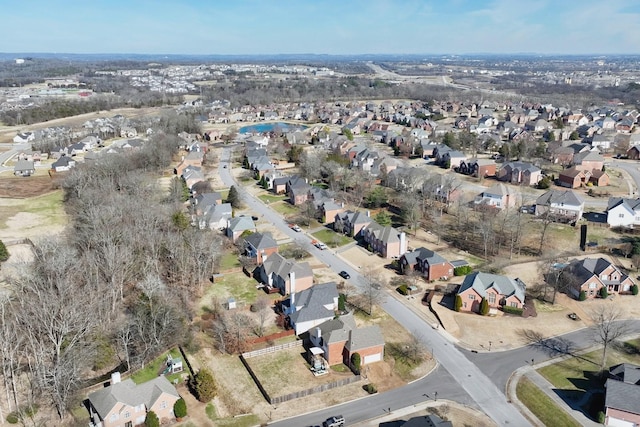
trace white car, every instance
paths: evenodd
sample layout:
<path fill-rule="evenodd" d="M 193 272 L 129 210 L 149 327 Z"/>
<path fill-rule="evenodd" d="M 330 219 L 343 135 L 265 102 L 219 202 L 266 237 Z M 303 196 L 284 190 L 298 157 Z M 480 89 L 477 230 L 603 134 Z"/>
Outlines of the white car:
<path fill-rule="evenodd" d="M 297 232 L 301 232 L 302 230 L 299 226 L 294 224 L 294 225 L 290 228 Z"/>
<path fill-rule="evenodd" d="M 327 245 L 321 242 L 320 242 L 316 244 L 317 248 L 322 249 L 320 250 L 324 250 L 328 249 Z"/>

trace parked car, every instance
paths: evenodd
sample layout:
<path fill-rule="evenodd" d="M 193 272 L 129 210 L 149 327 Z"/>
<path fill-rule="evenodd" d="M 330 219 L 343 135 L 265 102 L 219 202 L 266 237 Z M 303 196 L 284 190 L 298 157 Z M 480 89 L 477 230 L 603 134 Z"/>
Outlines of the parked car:
<path fill-rule="evenodd" d="M 290 228 L 293 230 L 297 232 L 301 232 L 303 230 L 296 224 L 290 224 Z"/>
<path fill-rule="evenodd" d="M 340 427 L 344 426 L 345 422 L 344 418 L 341 414 L 337 416 L 333 416 L 329 418 L 323 422 L 323 427 Z"/>
<path fill-rule="evenodd" d="M 342 278 L 346 279 L 350 279 L 350 277 L 349 273 L 343 270 L 339 274 Z"/>

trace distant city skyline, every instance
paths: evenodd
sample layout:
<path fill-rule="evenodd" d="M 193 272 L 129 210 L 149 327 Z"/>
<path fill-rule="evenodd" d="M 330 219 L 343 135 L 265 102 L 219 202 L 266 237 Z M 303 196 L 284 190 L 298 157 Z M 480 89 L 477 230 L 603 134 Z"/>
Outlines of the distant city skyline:
<path fill-rule="evenodd" d="M 180 0 L 97 0 L 86 2 L 66 0 L 2 0 L 3 24 L 0 28 L 0 52 L 177 54 L 210 55 L 326 54 L 333 55 L 382 54 L 467 54 L 484 53 L 507 54 L 527 53 L 550 54 L 640 54 L 640 3 L 617 0 L 602 1 L 590 0 L 487 0 Z"/>

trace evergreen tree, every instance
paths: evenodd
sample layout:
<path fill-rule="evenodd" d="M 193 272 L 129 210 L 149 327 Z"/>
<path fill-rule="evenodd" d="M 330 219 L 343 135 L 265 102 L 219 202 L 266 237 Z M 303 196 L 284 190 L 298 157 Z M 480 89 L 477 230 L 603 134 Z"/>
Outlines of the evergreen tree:
<path fill-rule="evenodd" d="M 374 218 L 377 223 L 383 227 L 391 225 L 392 221 L 390 215 L 385 211 L 380 211 Z"/>
<path fill-rule="evenodd" d="M 214 398 L 216 394 L 216 384 L 212 373 L 208 369 L 204 368 L 198 371 L 194 376 L 190 378 L 190 387 L 196 398 L 202 402 L 208 402 Z"/>
<path fill-rule="evenodd" d="M 160 423 L 159 419 L 157 415 L 154 411 L 149 411 L 146 416 L 145 419 L 144 423 L 145 427 L 160 427 Z"/>
<path fill-rule="evenodd" d="M 489 313 L 489 304 L 487 299 L 483 297 L 481 301 L 480 308 L 480 314 L 484 316 L 488 315 Z"/>
<path fill-rule="evenodd" d="M 462 299 L 460 295 L 456 295 L 455 302 L 455 311 L 458 312 L 459 312 L 462 306 Z"/>
<path fill-rule="evenodd" d="M 188 415 L 187 414 L 187 408 L 185 400 L 183 398 L 179 398 L 174 404 L 173 411 L 176 418 L 183 418 Z"/>
<path fill-rule="evenodd" d="M 240 206 L 240 197 L 238 192 L 235 186 L 231 186 L 226 200 L 226 203 L 230 203 L 233 208 L 239 208 Z"/>

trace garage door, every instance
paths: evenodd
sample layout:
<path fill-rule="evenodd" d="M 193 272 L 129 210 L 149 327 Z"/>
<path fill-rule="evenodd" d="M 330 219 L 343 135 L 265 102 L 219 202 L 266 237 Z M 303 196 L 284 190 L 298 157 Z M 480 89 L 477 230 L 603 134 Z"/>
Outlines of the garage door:
<path fill-rule="evenodd" d="M 377 353 L 377 354 L 365 356 L 364 359 L 364 364 L 367 364 L 375 362 L 382 360 L 381 353 Z"/>
<path fill-rule="evenodd" d="M 630 422 L 618 419 L 611 417 L 609 417 L 607 425 L 613 427 L 633 427 L 636 425 L 632 422 Z"/>

